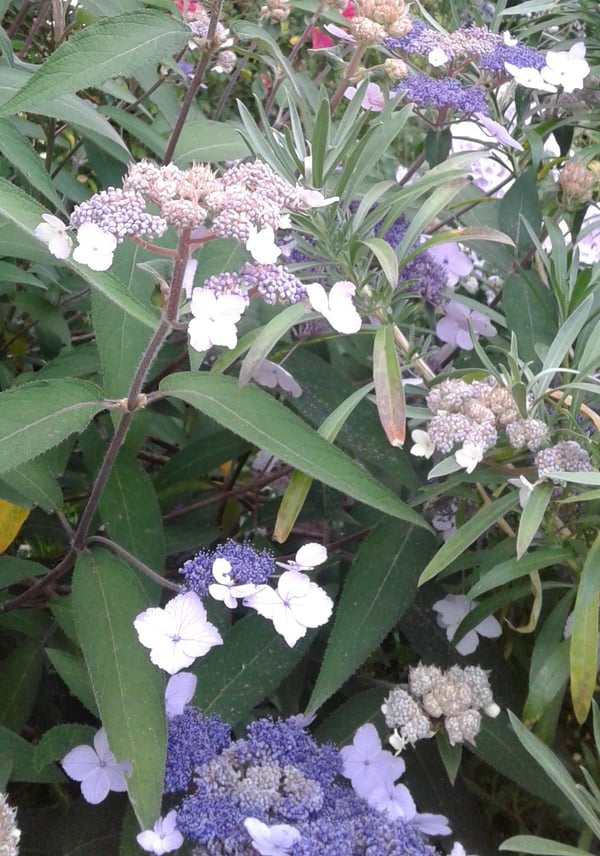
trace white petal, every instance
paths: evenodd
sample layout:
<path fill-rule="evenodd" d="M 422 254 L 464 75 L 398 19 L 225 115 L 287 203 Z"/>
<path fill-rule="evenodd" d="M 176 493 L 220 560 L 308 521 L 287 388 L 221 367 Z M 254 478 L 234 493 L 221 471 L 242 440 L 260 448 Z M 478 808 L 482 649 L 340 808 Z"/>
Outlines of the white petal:
<path fill-rule="evenodd" d="M 295 559 L 296 564 L 302 568 L 310 569 L 316 567 L 326 561 L 327 557 L 327 550 L 325 546 L 317 543 L 312 542 L 302 546 L 296 554 Z"/>
<path fill-rule="evenodd" d="M 89 774 L 81 783 L 81 792 L 87 802 L 91 804 L 98 804 L 104 800 L 110 791 L 110 780 L 105 768 L 97 767 L 96 770 Z"/>

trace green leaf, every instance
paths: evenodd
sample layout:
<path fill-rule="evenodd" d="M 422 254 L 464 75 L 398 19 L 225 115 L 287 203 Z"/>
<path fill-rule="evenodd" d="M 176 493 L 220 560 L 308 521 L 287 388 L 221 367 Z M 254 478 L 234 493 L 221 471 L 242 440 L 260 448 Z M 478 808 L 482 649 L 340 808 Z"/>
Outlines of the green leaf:
<path fill-rule="evenodd" d="M 94 86 L 100 86 L 106 80 L 119 76 L 134 75 L 140 66 L 174 54 L 187 44 L 190 32 L 184 23 L 160 12 L 151 10 L 129 12 L 101 20 L 74 34 L 55 51 L 31 77 L 17 94 L 1 107 L 0 115 L 5 116 L 23 111 L 30 111 L 56 97 Z"/>
<path fill-rule="evenodd" d="M 204 119 L 197 122 L 186 122 L 175 149 L 173 160 L 181 169 L 189 167 L 193 162 L 207 162 L 212 163 L 249 157 L 250 152 L 248 146 L 238 129 L 227 123 Z"/>
<path fill-rule="evenodd" d="M 35 765 L 40 772 L 46 767 L 62 759 L 71 749 L 79 745 L 86 744 L 91 746 L 97 730 L 90 725 L 72 724 L 63 724 L 54 727 L 43 734 L 35 749 Z"/>
<path fill-rule="evenodd" d="M 27 560 L 11 556 L 0 556 L 0 590 L 7 588 L 30 577 L 43 576 L 48 573 L 48 569 L 40 564 Z"/>
<path fill-rule="evenodd" d="M 503 842 L 499 848 L 502 851 L 508 851 L 519 852 L 529 854 L 537 854 L 540 856 L 589 856 L 589 850 L 582 850 L 576 847 L 536 836 L 523 835 L 519 835 L 510 838 Z"/>
<path fill-rule="evenodd" d="M 41 193 L 58 209 L 63 210 L 63 203 L 56 191 L 49 174 L 45 168 L 44 163 L 25 135 L 20 132 L 10 121 L 3 119 L 0 123 L 0 148 L 7 159 L 27 180 L 33 188 Z"/>
<path fill-rule="evenodd" d="M 255 370 L 266 358 L 278 341 L 287 333 L 290 328 L 299 323 L 308 310 L 302 302 L 291 305 L 276 315 L 261 329 L 259 334 L 254 340 L 240 368 L 239 379 L 240 385 L 245 385 L 251 380 Z"/>
<path fill-rule="evenodd" d="M 568 771 L 551 749 L 526 729 L 520 721 L 509 711 L 510 723 L 519 741 L 526 750 L 553 783 L 563 794 L 593 833 L 596 838 L 600 838 L 600 818 L 590 808 L 579 787 L 570 775 Z"/>
<path fill-rule="evenodd" d="M 510 493 L 484 506 L 469 520 L 462 525 L 445 543 L 436 554 L 423 571 L 419 580 L 419 585 L 422 585 L 436 576 L 467 549 L 472 543 L 494 525 L 497 520 L 506 513 L 516 507 L 518 499 L 514 493 Z"/>
<path fill-rule="evenodd" d="M 401 372 L 393 332 L 393 326 L 389 324 L 381 326 L 377 329 L 374 342 L 373 361 L 373 377 L 375 385 L 376 404 L 381 424 L 391 445 L 395 447 L 403 447 L 406 433 L 406 407 Z"/>
<path fill-rule="evenodd" d="M 24 498 L 26 506 L 30 507 L 36 505 L 49 513 L 53 511 L 62 504 L 62 493 L 58 482 L 48 466 L 43 460 L 32 460 L 16 469 L 3 474 L 0 480 L 0 494 L 2 490 L 1 485 L 6 485 Z"/>
<path fill-rule="evenodd" d="M 328 443 L 283 405 L 262 391 L 250 386 L 240 388 L 234 378 L 202 372 L 196 373 L 189 372 L 172 375 L 161 382 L 161 391 L 183 400 L 259 447 L 268 451 L 293 467 L 358 500 L 390 515 L 427 529 L 420 516 L 335 447 Z"/>
<path fill-rule="evenodd" d="M 360 242 L 368 247 L 373 253 L 379 263 L 388 283 L 392 289 L 396 288 L 398 284 L 399 271 L 398 258 L 390 244 L 382 238 L 372 238 Z"/>
<path fill-rule="evenodd" d="M 540 374 L 532 386 L 532 392 L 537 397 L 541 396 L 545 390 L 549 387 L 556 372 L 561 366 L 563 360 L 588 320 L 594 301 L 593 295 L 590 294 L 579 304 L 575 310 L 560 326 L 557 333 L 546 354 Z"/>
<path fill-rule="evenodd" d="M 531 248 L 532 244 L 525 223 L 529 225 L 534 232 L 539 233 L 542 223 L 542 214 L 539 200 L 535 170 L 530 168 L 520 175 L 501 200 L 499 204 L 499 223 L 500 229 L 512 238 L 516 246 L 517 253 L 520 257 Z"/>
<path fill-rule="evenodd" d="M 557 564 L 563 564 L 573 558 L 573 553 L 567 548 L 563 546 L 557 547 L 542 547 L 535 550 L 520 559 L 512 558 L 499 564 L 495 564 L 492 568 L 482 573 L 479 579 L 469 591 L 469 598 L 474 599 L 494 588 L 500 587 L 534 571 Z"/>
<path fill-rule="evenodd" d="M 163 680 L 159 670 L 150 662 L 147 651 L 139 644 L 133 625 L 136 615 L 149 606 L 143 587 L 131 569 L 106 551 L 96 550 L 79 555 L 73 579 L 73 600 L 79 641 L 84 654 L 100 716 L 112 751 L 118 760 L 128 759 L 134 769 L 127 782 L 130 799 L 142 828 L 150 828 L 160 813 L 166 746 L 166 729 Z"/>
<path fill-rule="evenodd" d="M 38 640 L 24 640 L 12 652 L 0 662 L 0 725 L 9 728 L 19 733 L 29 718 L 37 693 L 42 671 L 42 649 Z"/>
<path fill-rule="evenodd" d="M 403 523 L 384 519 L 360 546 L 345 583 L 340 600 L 334 612 L 334 621 L 320 673 L 307 707 L 307 711 L 315 711 L 336 692 L 345 681 L 352 676 L 397 622 L 413 600 L 416 592 L 418 575 L 424 560 L 435 550 L 435 541 L 432 536 Z"/>
<path fill-rule="evenodd" d="M 52 665 L 69 690 L 94 716 L 99 717 L 98 709 L 86 667 L 81 657 L 58 649 L 47 648 L 46 653 Z"/>
<path fill-rule="evenodd" d="M 598 609 L 600 601 L 600 535 L 598 535 L 587 556 L 581 575 L 574 608 L 570 652 L 571 696 L 576 717 L 579 723 L 583 723 L 587 717 L 596 685 L 597 667 L 598 627 Z"/>
<path fill-rule="evenodd" d="M 72 433 L 82 431 L 94 415 L 104 408 L 98 388 L 87 381 L 62 379 L 41 381 L 0 393 L 0 472 L 10 471 L 58 444 Z"/>
<path fill-rule="evenodd" d="M 449 127 L 439 131 L 429 131 L 426 136 L 424 149 L 425 157 L 430 168 L 444 162 L 449 156 L 452 146 L 452 135 Z"/>
<path fill-rule="evenodd" d="M 521 515 L 517 537 L 516 546 L 517 559 L 521 559 L 528 549 L 538 530 L 552 496 L 553 488 L 552 484 L 544 482 L 536 485 L 530 493 Z"/>
<path fill-rule="evenodd" d="M 541 369 L 541 361 L 538 355 L 542 348 L 549 347 L 557 332 L 556 305 L 551 292 L 539 279 L 528 272 L 527 274 L 513 274 L 506 278 L 502 291 L 504 311 L 509 329 L 514 332 L 517 340 L 519 357 L 524 361 L 531 363 L 534 371 Z"/>
<path fill-rule="evenodd" d="M 564 692 L 569 676 L 569 644 L 567 640 L 562 640 L 547 652 L 542 664 L 531 677 L 527 699 L 523 709 L 523 720 L 529 725 L 538 721 L 558 694 Z M 594 662 L 596 654 L 594 650 Z"/>
<path fill-rule="evenodd" d="M 55 766 L 39 771 L 35 762 L 35 747 L 30 743 L 17 735 L 10 729 L 0 726 L 0 759 L 4 762 L 13 762 L 11 781 L 16 782 L 27 782 L 54 783 L 64 781 L 64 774 Z"/>
<path fill-rule="evenodd" d="M 204 715 L 218 714 L 229 724 L 234 725 L 241 720 L 262 700 L 271 696 L 284 678 L 289 674 L 305 653 L 315 634 L 312 630 L 291 649 L 274 630 L 272 625 L 259 616 L 249 615 L 234 624 L 226 636 L 223 645 L 214 648 L 191 669 L 199 679 L 194 702 L 202 711 Z"/>

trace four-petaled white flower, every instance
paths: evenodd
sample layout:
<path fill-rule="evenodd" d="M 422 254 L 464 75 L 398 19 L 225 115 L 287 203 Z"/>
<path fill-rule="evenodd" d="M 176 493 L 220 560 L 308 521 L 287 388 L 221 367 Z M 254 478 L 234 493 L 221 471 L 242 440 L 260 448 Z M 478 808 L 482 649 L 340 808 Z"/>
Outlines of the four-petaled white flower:
<path fill-rule="evenodd" d="M 250 234 L 245 246 L 252 256 L 254 260 L 261 264 L 274 264 L 281 253 L 280 249 L 275 242 L 275 237 L 273 227 L 265 227 L 259 230 L 253 225 L 250 230 Z"/>
<path fill-rule="evenodd" d="M 150 649 L 150 660 L 157 666 L 172 675 L 192 664 L 197 658 L 206 654 L 213 646 L 222 644 L 223 641 L 217 629 L 207 620 L 206 611 L 198 595 L 194 591 L 176 596 L 166 604 L 165 608 L 150 608 L 139 614 L 133 622 L 141 644 Z"/>
<path fill-rule="evenodd" d="M 518 488 L 519 488 L 519 503 L 522 509 L 524 509 L 536 485 L 543 483 L 544 479 L 539 479 L 532 483 L 523 475 L 520 475 L 518 479 L 508 479 L 508 483 Z"/>
<path fill-rule="evenodd" d="M 477 311 L 472 310 L 464 304 L 454 301 L 450 301 L 444 307 L 444 314 L 436 324 L 436 335 L 443 341 L 456 346 L 464 350 L 473 350 L 473 343 L 471 337 L 471 332 L 476 338 L 481 335 L 488 337 L 494 336 L 497 332 L 487 316 Z"/>
<path fill-rule="evenodd" d="M 252 847 L 262 856 L 288 856 L 295 842 L 300 841 L 301 835 L 296 828 L 286 824 L 280 824 L 269 826 L 255 818 L 249 817 L 244 820 L 244 825 L 252 840 Z"/>
<path fill-rule="evenodd" d="M 212 568 L 213 576 L 217 582 L 209 585 L 209 593 L 215 600 L 222 601 L 227 608 L 232 609 L 237 606 L 237 598 L 245 598 L 256 592 L 258 586 L 254 583 L 236 584 L 231 575 L 232 566 L 229 561 L 223 558 L 218 558 L 214 560 Z"/>
<path fill-rule="evenodd" d="M 306 285 L 306 290 L 311 307 L 317 312 L 321 313 L 336 331 L 346 334 L 351 334 L 359 331 L 362 323 L 360 315 L 353 304 L 352 299 L 356 291 L 356 287 L 353 283 L 346 281 L 338 281 L 332 287 L 328 295 L 324 287 L 318 283 L 310 283 Z"/>
<path fill-rule="evenodd" d="M 583 88 L 584 80 L 590 72 L 590 67 L 585 59 L 586 48 L 584 42 L 578 42 L 567 51 L 549 51 L 546 55 L 546 64 L 541 70 L 541 75 L 547 83 L 556 86 L 560 85 L 566 93 L 571 93 L 575 90 Z"/>
<path fill-rule="evenodd" d="M 454 457 L 459 466 L 465 469 L 468 474 L 472 473 L 475 469 L 477 465 L 483 458 L 484 449 L 482 445 L 477 443 L 473 443 L 466 441 L 462 447 L 455 452 Z"/>
<path fill-rule="evenodd" d="M 463 595 L 449 595 L 433 604 L 433 609 L 438 613 L 437 620 L 437 625 L 445 630 L 447 638 L 451 641 L 460 623 L 477 605 L 476 601 L 470 601 Z M 492 616 L 488 616 L 473 629 L 466 633 L 463 637 L 455 646 L 458 652 L 464 656 L 471 654 L 475 651 L 479 643 L 478 634 L 490 638 L 495 638 L 501 635 L 502 631 L 500 623 Z"/>
<path fill-rule="evenodd" d="M 435 444 L 429 435 L 428 432 L 420 429 L 416 429 L 412 431 L 411 436 L 414 444 L 410 450 L 410 454 L 419 457 L 423 457 L 427 459 L 431 458 L 435 450 Z"/>
<path fill-rule="evenodd" d="M 278 386 L 284 391 L 289 393 L 295 398 L 302 396 L 302 388 L 291 374 L 283 366 L 266 359 L 259 363 L 251 377 L 259 384 L 268 388 L 274 388 Z"/>
<path fill-rule="evenodd" d="M 315 542 L 311 542 L 302 546 L 297 552 L 294 560 L 287 563 L 275 562 L 278 566 L 288 570 L 305 571 L 309 571 L 322 564 L 327 560 L 327 550 L 325 546 Z"/>
<path fill-rule="evenodd" d="M 283 636 L 288 646 L 293 647 L 299 639 L 305 636 L 309 628 L 316 628 L 328 622 L 333 609 L 333 601 L 323 590 L 306 575 L 296 570 L 283 572 L 276 590 L 265 584 L 258 587 L 255 593 L 244 599 L 244 605 L 254 609 L 262 616 L 272 621 L 276 631 Z"/>
<path fill-rule="evenodd" d="M 557 87 L 545 81 L 540 70 L 528 67 L 519 67 L 509 62 L 505 62 L 504 65 L 506 70 L 515 80 L 520 85 L 527 88 L 554 93 L 557 91 Z"/>
<path fill-rule="evenodd" d="M 62 259 L 66 259 L 69 257 L 73 243 L 71 238 L 67 233 L 68 226 L 59 219 L 53 215 L 44 213 L 42 216 L 43 223 L 40 223 L 34 230 L 34 235 L 46 244 L 51 254 L 57 258 Z"/>
<path fill-rule="evenodd" d="M 201 352 L 208 350 L 213 344 L 233 349 L 237 343 L 237 330 L 236 326 L 247 306 L 247 301 L 245 297 L 239 294 L 230 294 L 226 293 L 217 295 L 209 289 L 203 288 L 194 288 L 190 307 L 194 317 L 189 323 L 188 330 L 190 345 L 193 349 Z"/>
<path fill-rule="evenodd" d="M 342 775 L 350 779 L 354 791 L 360 796 L 366 799 L 377 786 L 386 782 L 394 783 L 405 771 L 405 764 L 402 759 L 383 749 L 375 726 L 371 723 L 366 723 L 358 728 L 355 733 L 352 745 L 343 747 L 340 751 L 342 762 Z"/>
<path fill-rule="evenodd" d="M 196 676 L 188 672 L 181 672 L 172 675 L 167 684 L 165 692 L 165 705 L 167 718 L 172 718 L 182 714 L 186 706 L 191 700 L 196 690 L 197 680 Z"/>
<path fill-rule="evenodd" d="M 390 778 L 380 783 L 364 796 L 369 805 L 386 815 L 391 820 L 402 820 L 426 835 L 441 836 L 450 834 L 451 830 L 448 824 L 448 819 L 442 815 L 418 812 L 411 794 L 407 787 L 401 784 L 395 784 Z"/>
<path fill-rule="evenodd" d="M 66 773 L 73 779 L 81 783 L 81 791 L 84 798 L 88 803 L 97 804 L 103 801 L 110 791 L 123 792 L 127 790 L 125 775 L 130 775 L 133 770 L 129 761 L 117 762 L 109 747 L 105 731 L 102 727 L 93 738 L 93 748 L 87 745 L 80 745 L 71 750 L 63 759 L 61 764 Z"/>
<path fill-rule="evenodd" d="M 431 50 L 428 55 L 428 62 L 434 67 L 439 67 L 446 64 L 449 60 L 448 56 L 441 48 L 437 47 Z"/>
<path fill-rule="evenodd" d="M 113 234 L 103 231 L 97 224 L 86 222 L 81 225 L 77 231 L 77 236 L 78 245 L 73 252 L 73 260 L 87 266 L 96 271 L 107 271 L 112 264 L 114 252 L 117 246 L 117 239 Z"/>
<path fill-rule="evenodd" d="M 184 840 L 183 836 L 176 826 L 177 818 L 177 814 L 175 810 L 171 810 L 164 818 L 160 817 L 154 824 L 153 829 L 143 831 L 136 836 L 136 840 L 142 849 L 160 856 L 178 849 L 182 846 Z"/>

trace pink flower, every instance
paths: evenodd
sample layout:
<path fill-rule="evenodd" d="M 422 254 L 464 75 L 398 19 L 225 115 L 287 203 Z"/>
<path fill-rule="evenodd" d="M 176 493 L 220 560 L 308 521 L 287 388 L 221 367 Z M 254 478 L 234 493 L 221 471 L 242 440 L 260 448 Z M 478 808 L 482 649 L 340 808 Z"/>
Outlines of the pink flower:
<path fill-rule="evenodd" d="M 380 112 L 385 107 L 386 99 L 380 87 L 375 83 L 370 82 L 367 86 L 361 102 L 362 107 L 373 112 Z M 351 86 L 344 91 L 344 97 L 351 100 L 357 95 L 357 87 Z"/>
<path fill-rule="evenodd" d="M 324 33 L 317 27 L 313 27 L 310 32 L 312 43 L 312 49 L 316 50 L 331 47 L 335 44 L 332 38 Z"/>
<path fill-rule="evenodd" d="M 471 350 L 473 346 L 469 329 L 469 321 L 475 337 L 482 335 L 489 338 L 496 334 L 496 330 L 487 317 L 481 313 L 470 309 L 465 305 L 451 300 L 444 308 L 444 315 L 438 322 L 436 326 L 436 335 L 443 341 L 454 345 L 465 350 Z"/>
<path fill-rule="evenodd" d="M 88 803 L 97 804 L 103 801 L 110 791 L 123 792 L 127 790 L 125 775 L 130 775 L 132 771 L 130 761 L 117 762 L 109 747 L 105 731 L 102 727 L 93 738 L 93 748 L 86 745 L 80 745 L 71 750 L 63 759 L 61 764 L 66 773 L 73 779 L 81 783 L 81 791 L 84 798 Z"/>

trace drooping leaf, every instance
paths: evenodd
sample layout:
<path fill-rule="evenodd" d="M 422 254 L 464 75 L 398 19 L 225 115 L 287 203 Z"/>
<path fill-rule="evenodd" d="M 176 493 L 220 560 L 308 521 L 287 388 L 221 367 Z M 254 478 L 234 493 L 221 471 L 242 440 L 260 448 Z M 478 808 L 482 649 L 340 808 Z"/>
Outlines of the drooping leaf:
<path fill-rule="evenodd" d="M 516 545 L 517 559 L 521 559 L 528 549 L 539 528 L 551 498 L 553 487 L 549 482 L 535 485 L 528 498 L 520 519 Z"/>
<path fill-rule="evenodd" d="M 315 711 L 353 674 L 400 618 L 415 596 L 418 576 L 424 562 L 435 550 L 435 538 L 409 525 L 384 519 L 361 545 L 346 580 L 340 600 L 334 611 L 334 622 L 319 676 L 306 710 Z"/>
<path fill-rule="evenodd" d="M 582 570 L 573 613 L 573 621 L 570 648 L 570 662 L 571 696 L 576 717 L 579 723 L 584 722 L 588 714 L 596 684 L 597 668 L 598 626 L 598 609 L 600 601 L 600 534 L 589 551 Z"/>
<path fill-rule="evenodd" d="M 427 529 L 421 518 L 391 492 L 351 461 L 345 454 L 322 438 L 283 405 L 261 390 L 248 386 L 240 388 L 235 379 L 203 372 L 174 374 L 161 382 L 161 390 L 192 405 L 226 427 L 294 467 L 328 485 L 390 515 Z"/>
<path fill-rule="evenodd" d="M 78 636 L 90 677 L 102 723 L 106 730 L 109 744 L 117 760 L 128 759 L 134 769 L 128 780 L 128 790 L 130 799 L 142 828 L 150 828 L 160 813 L 166 745 L 166 726 L 164 704 L 164 683 L 159 670 L 150 662 L 147 651 L 139 644 L 133 625 L 134 617 L 149 606 L 144 589 L 134 572 L 125 564 L 104 550 L 94 550 L 80 555 L 76 564 L 73 580 L 73 598 Z"/>
<path fill-rule="evenodd" d="M 402 447 L 404 443 L 406 434 L 406 406 L 401 373 L 393 333 L 393 325 L 384 325 L 378 328 L 375 336 L 373 356 L 373 377 L 375 385 L 376 404 L 381 424 L 391 445 L 397 447 Z"/>

